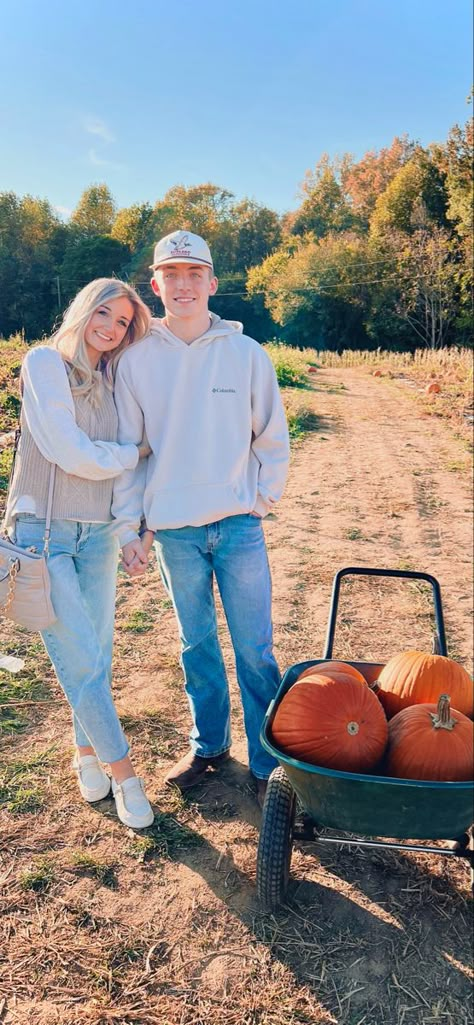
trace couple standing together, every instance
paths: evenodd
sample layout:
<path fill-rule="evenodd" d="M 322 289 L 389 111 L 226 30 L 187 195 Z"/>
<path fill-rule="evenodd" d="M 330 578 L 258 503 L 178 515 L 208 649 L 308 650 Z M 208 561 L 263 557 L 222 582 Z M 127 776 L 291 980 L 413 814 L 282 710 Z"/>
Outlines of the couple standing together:
<path fill-rule="evenodd" d="M 241 333 L 241 325 L 210 314 L 207 303 L 218 287 L 207 242 L 190 232 L 177 231 L 155 245 L 151 287 L 163 302 L 165 317 L 156 321 L 131 287 L 115 279 L 97 279 L 76 296 L 49 345 L 36 346 L 27 354 L 22 369 L 21 433 L 7 505 L 6 526 L 18 545 L 42 550 L 50 467 L 56 465 L 48 566 L 56 621 L 41 635 L 72 711 L 75 745 L 74 764 L 82 797 L 91 802 L 104 798 L 112 787 L 119 819 L 133 829 L 150 826 L 154 817 L 141 779 L 136 776 L 110 690 L 117 554 L 120 543 L 124 568 L 133 577 L 144 573 L 152 546 L 178 622 L 185 687 L 192 719 L 189 751 L 166 775 L 166 782 L 187 791 L 228 758 L 231 744 L 229 691 L 217 630 L 212 580 L 217 582 L 234 650 L 252 775 L 260 805 L 274 761 L 259 743 L 262 718 L 279 685 L 279 671 L 272 651 L 271 582 L 261 521 L 282 494 L 288 466 L 288 432 L 274 368 L 261 345 Z"/>

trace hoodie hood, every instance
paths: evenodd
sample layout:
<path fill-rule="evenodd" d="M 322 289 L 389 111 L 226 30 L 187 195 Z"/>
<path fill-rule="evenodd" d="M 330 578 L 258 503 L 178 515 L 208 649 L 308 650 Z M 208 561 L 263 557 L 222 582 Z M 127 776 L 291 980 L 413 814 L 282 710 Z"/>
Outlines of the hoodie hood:
<path fill-rule="evenodd" d="M 217 315 L 210 312 L 210 323 L 208 329 L 191 343 L 193 347 L 198 347 L 205 346 L 218 339 L 232 335 L 243 333 L 243 326 L 241 322 L 226 320 L 221 318 Z M 184 342 L 171 332 L 163 319 L 157 318 L 152 318 L 150 330 L 150 334 L 158 337 L 163 341 L 172 346 L 188 345 Z"/>

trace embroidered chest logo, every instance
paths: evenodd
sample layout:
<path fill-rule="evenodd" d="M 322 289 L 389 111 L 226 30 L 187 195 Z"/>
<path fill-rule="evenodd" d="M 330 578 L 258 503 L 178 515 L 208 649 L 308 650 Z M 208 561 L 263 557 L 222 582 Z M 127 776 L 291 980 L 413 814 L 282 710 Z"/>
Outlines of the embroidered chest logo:
<path fill-rule="evenodd" d="M 236 389 L 232 388 L 215 387 L 211 389 L 213 394 L 218 393 L 223 394 L 221 393 L 227 394 L 229 393 L 236 394 Z"/>

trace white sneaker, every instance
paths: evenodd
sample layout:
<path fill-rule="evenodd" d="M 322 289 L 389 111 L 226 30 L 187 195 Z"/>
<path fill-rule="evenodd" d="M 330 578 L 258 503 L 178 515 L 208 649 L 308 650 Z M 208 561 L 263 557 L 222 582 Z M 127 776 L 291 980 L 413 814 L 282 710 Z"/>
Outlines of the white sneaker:
<path fill-rule="evenodd" d="M 144 780 L 138 777 L 131 777 L 119 784 L 112 778 L 112 789 L 116 804 L 117 815 L 124 824 L 133 829 L 144 828 L 151 825 L 154 819 L 154 813 L 144 791 Z"/>
<path fill-rule="evenodd" d="M 76 752 L 72 766 L 77 775 L 80 792 L 82 796 L 86 801 L 91 803 L 99 801 L 107 797 L 110 791 L 111 784 L 111 780 L 100 765 L 95 755 L 87 755 L 81 756 Z"/>

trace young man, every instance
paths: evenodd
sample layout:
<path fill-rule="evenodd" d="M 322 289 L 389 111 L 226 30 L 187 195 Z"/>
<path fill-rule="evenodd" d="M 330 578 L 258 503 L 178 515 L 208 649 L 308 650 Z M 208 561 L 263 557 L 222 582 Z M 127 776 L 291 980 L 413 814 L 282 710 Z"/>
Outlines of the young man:
<path fill-rule="evenodd" d="M 193 722 L 190 750 L 167 775 L 166 781 L 185 791 L 203 779 L 208 768 L 227 760 L 231 743 L 229 689 L 217 633 L 213 588 L 214 577 L 219 589 L 233 645 L 242 700 L 251 772 L 262 804 L 268 777 L 275 763 L 260 744 L 259 735 L 264 715 L 281 679 L 272 651 L 271 582 L 261 520 L 281 496 L 286 478 L 289 454 L 288 429 L 274 369 L 264 349 L 255 340 L 242 334 L 241 324 L 223 320 L 208 311 L 208 301 L 218 287 L 207 242 L 190 232 L 176 231 L 160 240 L 155 247 L 151 288 L 162 300 L 166 316 L 153 322 L 150 335 L 125 353 L 118 366 L 115 396 L 119 413 L 119 442 L 141 441 L 145 429 L 153 454 L 134 472 L 124 472 L 116 485 L 113 513 L 122 523 L 134 525 L 121 530 L 124 564 L 131 576 L 143 574 L 153 541 L 164 585 L 172 599 L 179 627 L 185 685 Z M 140 520 L 147 528 L 138 536 Z"/>

